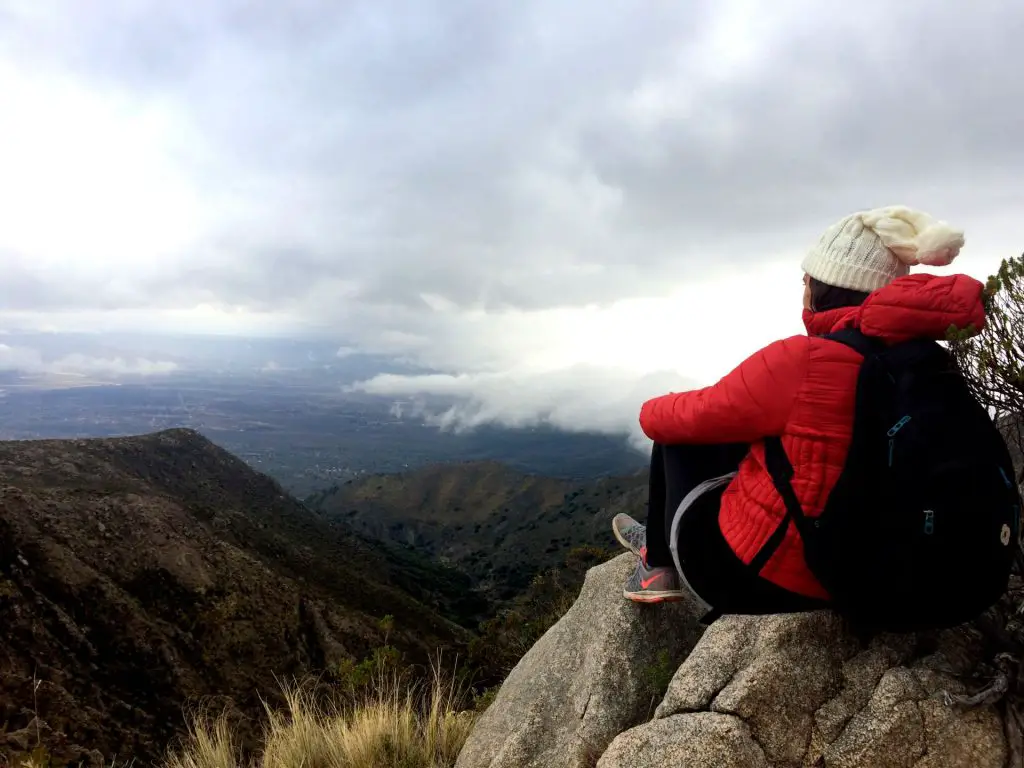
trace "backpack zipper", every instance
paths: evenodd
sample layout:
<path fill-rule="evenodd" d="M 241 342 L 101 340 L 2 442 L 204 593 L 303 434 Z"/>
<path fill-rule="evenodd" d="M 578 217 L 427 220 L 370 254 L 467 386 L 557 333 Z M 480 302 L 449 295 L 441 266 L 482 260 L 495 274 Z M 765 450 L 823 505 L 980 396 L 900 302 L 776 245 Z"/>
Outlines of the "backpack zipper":
<path fill-rule="evenodd" d="M 895 437 L 898 432 L 913 418 L 909 415 L 905 415 L 895 424 L 888 430 L 887 435 L 889 438 L 889 447 L 888 462 L 889 468 L 893 466 L 894 457 Z"/>

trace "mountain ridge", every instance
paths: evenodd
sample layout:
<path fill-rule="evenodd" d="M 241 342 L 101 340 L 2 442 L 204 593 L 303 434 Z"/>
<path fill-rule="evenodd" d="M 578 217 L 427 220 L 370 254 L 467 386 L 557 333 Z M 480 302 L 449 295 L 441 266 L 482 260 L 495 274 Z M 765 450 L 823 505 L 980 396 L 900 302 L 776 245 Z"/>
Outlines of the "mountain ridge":
<path fill-rule="evenodd" d="M 380 621 L 387 614 L 396 619 L 387 641 L 415 660 L 427 661 L 439 649 L 464 649 L 472 634 L 439 613 L 437 607 L 451 608 L 470 593 L 465 576 L 401 554 L 404 560 L 392 560 L 389 549 L 311 511 L 274 482 L 191 430 L 175 429 L 132 438 L 0 442 L 0 615 L 10 618 L 0 626 L 0 757 L 22 754 L 41 738 L 56 760 L 93 763 L 125 752 L 139 759 L 155 759 L 184 726 L 183 706 L 203 699 L 229 703 L 254 723 L 283 680 L 298 679 L 364 655 L 384 642 Z M 406 589 L 436 600 L 433 607 L 406 594 Z"/>

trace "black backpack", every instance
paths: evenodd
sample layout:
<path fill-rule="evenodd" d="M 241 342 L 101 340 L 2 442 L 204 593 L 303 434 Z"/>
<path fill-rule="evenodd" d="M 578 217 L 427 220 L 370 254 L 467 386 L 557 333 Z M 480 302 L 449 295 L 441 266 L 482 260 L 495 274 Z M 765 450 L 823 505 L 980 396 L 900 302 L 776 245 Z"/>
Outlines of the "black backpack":
<path fill-rule="evenodd" d="M 864 356 L 858 379 L 852 440 L 843 470 L 819 518 L 805 517 L 791 483 L 793 468 L 778 437 L 765 440 L 766 467 L 786 505 L 787 516 L 757 559 L 763 563 L 780 543 L 791 519 L 802 536 L 807 565 L 832 597 L 832 606 L 864 630 L 911 631 L 951 627 L 979 616 L 1005 593 L 1019 542 L 1021 502 L 1007 445 L 987 412 L 973 396 L 948 351 L 932 340 L 913 340 L 890 347 L 853 329 L 825 336 L 853 348 Z"/>

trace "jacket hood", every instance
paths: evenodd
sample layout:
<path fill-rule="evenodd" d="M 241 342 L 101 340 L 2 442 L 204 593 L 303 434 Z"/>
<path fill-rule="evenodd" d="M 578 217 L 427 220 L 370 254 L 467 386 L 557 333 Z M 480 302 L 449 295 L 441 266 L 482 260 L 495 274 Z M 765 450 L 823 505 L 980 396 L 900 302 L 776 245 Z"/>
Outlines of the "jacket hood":
<path fill-rule="evenodd" d="M 836 309 L 817 313 L 805 309 L 802 317 L 809 335 L 818 336 L 849 328 L 858 328 L 866 335 L 876 337 L 892 345 L 915 338 L 945 340 L 951 326 L 963 329 L 971 327 L 978 333 L 985 327 L 985 316 L 983 298 L 984 286 L 980 281 L 963 274 L 940 276 L 928 274 L 915 274 L 898 278 L 886 286 L 871 293 L 861 306 Z"/>

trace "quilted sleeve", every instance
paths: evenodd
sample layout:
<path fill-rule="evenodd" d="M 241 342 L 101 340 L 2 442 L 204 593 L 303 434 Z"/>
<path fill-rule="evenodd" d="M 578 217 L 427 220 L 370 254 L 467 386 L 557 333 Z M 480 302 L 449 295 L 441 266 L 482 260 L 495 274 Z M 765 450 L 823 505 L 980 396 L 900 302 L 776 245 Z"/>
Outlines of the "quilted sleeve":
<path fill-rule="evenodd" d="M 754 442 L 767 436 L 782 434 L 808 366 L 810 345 L 807 336 L 795 336 L 771 344 L 754 354 L 714 385 L 693 391 L 666 395 L 646 401 L 641 408 L 640 423 L 645 435 L 655 442 L 663 444 L 715 444 L 737 442 Z"/>

